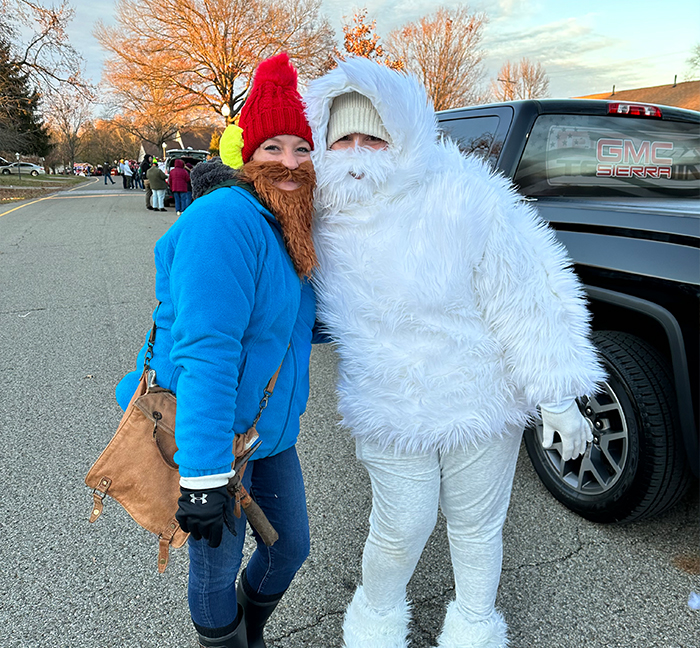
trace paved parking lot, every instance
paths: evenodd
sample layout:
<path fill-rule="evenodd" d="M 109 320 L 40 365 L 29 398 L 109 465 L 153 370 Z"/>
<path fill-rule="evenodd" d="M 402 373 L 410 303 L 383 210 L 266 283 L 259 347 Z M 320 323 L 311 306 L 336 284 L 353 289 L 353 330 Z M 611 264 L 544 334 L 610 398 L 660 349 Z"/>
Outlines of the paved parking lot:
<path fill-rule="evenodd" d="M 147 332 L 154 302 L 152 244 L 174 220 L 176 214 L 145 211 L 142 193 L 96 183 L 25 206 L 1 206 L 0 215 L 0 542 L 0 647 L 127 648 L 196 647 L 186 605 L 187 552 L 175 551 L 165 575 L 156 574 L 156 540 L 134 524 L 115 502 L 109 500 L 102 518 L 93 525 L 87 523 L 92 501 L 82 478 L 115 429 L 120 413 L 112 393 L 117 380 L 133 366 L 136 351 Z M 524 451 L 519 462 L 505 533 L 505 559 L 498 604 L 509 623 L 513 648 L 700 648 L 700 613 L 687 607 L 688 593 L 700 590 L 698 574 L 698 494 L 696 488 L 676 508 L 657 519 L 625 526 L 599 526 L 580 519 L 554 501 L 537 479 Z M 370 488 L 347 434 L 337 426 L 334 391 L 335 356 L 331 347 L 315 347 L 312 358 L 312 391 L 308 411 L 303 420 L 299 450 L 306 478 L 313 551 L 269 624 L 269 648 L 339 648 L 342 616 L 360 576 L 360 560 L 370 502 Z M 453 587 L 444 520 L 441 516 L 408 590 L 414 609 L 412 648 L 433 647 Z"/>

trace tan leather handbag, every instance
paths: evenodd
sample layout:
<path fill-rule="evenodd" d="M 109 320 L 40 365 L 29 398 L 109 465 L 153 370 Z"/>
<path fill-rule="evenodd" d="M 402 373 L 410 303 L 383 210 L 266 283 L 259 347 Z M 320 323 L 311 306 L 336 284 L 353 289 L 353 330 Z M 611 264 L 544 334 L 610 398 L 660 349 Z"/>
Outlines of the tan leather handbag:
<path fill-rule="evenodd" d="M 162 574 L 167 567 L 170 547 L 178 548 L 184 545 L 189 535 L 181 529 L 175 517 L 180 492 L 178 467 L 173 458 L 177 449 L 175 441 L 176 397 L 174 393 L 155 384 L 155 372 L 150 369 L 156 330 L 155 322 L 149 338 L 143 373 L 138 386 L 126 410 L 112 439 L 85 476 L 85 482 L 93 491 L 93 506 L 89 521 L 95 522 L 103 511 L 103 500 L 107 494 L 117 501 L 140 526 L 157 535 L 159 540 L 158 571 Z M 255 426 L 266 405 L 280 371 L 281 364 L 266 387 L 259 411 L 247 433 L 235 435 L 233 446 L 236 474 L 229 482 L 229 491 L 236 500 L 236 514 L 240 515 L 240 505 L 244 508 L 249 521 L 261 535 L 266 544 L 272 545 L 278 535 L 265 516 L 240 483 L 246 463 L 256 448 L 255 442 L 258 436 Z"/>
<path fill-rule="evenodd" d="M 123 416 L 114 436 L 87 474 L 85 482 L 93 491 L 93 507 L 89 522 L 94 522 L 102 514 L 104 497 L 108 495 L 120 503 L 137 523 L 159 537 L 158 571 L 162 573 L 167 568 L 170 546 L 177 548 L 183 546 L 189 535 L 183 532 L 175 518 L 180 494 L 178 468 L 173 458 L 176 448 L 174 433 L 176 408 L 176 399 L 174 393 L 159 387 L 147 387 L 147 372 L 143 373 L 137 389 Z"/>

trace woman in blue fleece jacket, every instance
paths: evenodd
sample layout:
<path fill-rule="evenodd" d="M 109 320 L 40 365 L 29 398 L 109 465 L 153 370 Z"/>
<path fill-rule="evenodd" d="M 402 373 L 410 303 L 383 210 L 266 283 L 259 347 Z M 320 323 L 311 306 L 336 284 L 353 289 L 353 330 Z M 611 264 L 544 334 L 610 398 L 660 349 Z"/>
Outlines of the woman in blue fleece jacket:
<path fill-rule="evenodd" d="M 265 623 L 309 552 L 309 531 L 303 482 L 295 445 L 309 390 L 308 370 L 316 303 L 308 279 L 316 261 L 311 236 L 312 196 L 315 179 L 309 158 L 313 140 L 296 87 L 296 72 L 283 53 L 260 64 L 238 124 L 244 129 L 243 168 L 231 179 L 198 198 L 197 173 L 193 173 L 194 203 L 156 244 L 156 339 L 150 367 L 155 369 L 158 384 L 177 393 L 176 442 L 182 494 L 177 517 L 183 530 L 191 532 L 188 596 L 191 614 L 201 646 L 265 648 L 262 636 Z M 256 427 L 262 442 L 245 471 L 243 482 L 277 531 L 280 539 L 270 548 L 256 535 L 258 546 L 236 586 L 245 535 L 245 514 L 236 519 L 226 485 L 231 474 L 233 434 L 245 433 L 257 415 L 264 388 L 282 362 L 281 369 L 269 403 Z M 117 388 L 118 401 L 125 408 L 139 380 L 138 370 L 125 377 Z M 208 162 L 197 167 L 201 179 L 233 175 L 231 168 Z M 141 350 L 137 366 L 142 366 L 146 347 Z"/>

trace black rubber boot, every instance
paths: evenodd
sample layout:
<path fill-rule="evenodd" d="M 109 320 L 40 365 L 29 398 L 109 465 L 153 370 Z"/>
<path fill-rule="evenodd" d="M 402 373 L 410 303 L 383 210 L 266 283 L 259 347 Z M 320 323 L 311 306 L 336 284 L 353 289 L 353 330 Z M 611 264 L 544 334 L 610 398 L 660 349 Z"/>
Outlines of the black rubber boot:
<path fill-rule="evenodd" d="M 253 591 L 247 581 L 245 569 L 243 570 L 237 588 L 237 597 L 239 605 L 243 607 L 247 632 L 248 648 L 267 648 L 263 638 L 263 630 L 269 618 L 283 596 L 284 592 L 275 598 L 264 602 L 253 601 L 247 593 L 247 591 Z"/>
<path fill-rule="evenodd" d="M 217 638 L 204 637 L 201 633 L 199 636 L 200 648 L 248 648 L 248 644 L 246 634 L 245 614 L 241 605 L 239 603 L 238 608 L 238 622 L 234 630 L 225 636 Z"/>

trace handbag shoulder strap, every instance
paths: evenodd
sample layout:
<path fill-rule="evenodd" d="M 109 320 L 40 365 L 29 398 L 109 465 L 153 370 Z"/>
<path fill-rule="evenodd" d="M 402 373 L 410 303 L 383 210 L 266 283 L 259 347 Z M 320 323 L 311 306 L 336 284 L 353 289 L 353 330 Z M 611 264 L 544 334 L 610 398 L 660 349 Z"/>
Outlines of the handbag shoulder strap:
<path fill-rule="evenodd" d="M 147 390 L 155 384 L 155 371 L 150 369 L 150 363 L 153 357 L 153 352 L 157 329 L 156 320 L 157 313 L 161 303 L 159 303 L 153 316 L 153 325 L 148 340 L 146 353 L 145 353 L 143 374 L 147 379 Z M 259 410 L 253 422 L 252 427 L 254 427 L 259 420 L 263 410 L 266 408 L 268 401 L 274 390 L 274 388 L 286 356 L 286 352 L 278 368 L 268 382 L 263 392 L 263 397 L 260 403 Z M 291 345 L 291 341 L 287 347 L 287 351 Z"/>
<path fill-rule="evenodd" d="M 153 325 L 148 339 L 147 348 L 145 355 L 144 362 L 144 373 L 148 373 L 150 370 L 150 362 L 152 359 L 157 327 L 155 321 L 155 315 L 154 313 Z"/>
<path fill-rule="evenodd" d="M 272 395 L 273 392 L 284 361 L 284 357 L 279 366 L 273 375 L 270 379 L 264 391 L 270 395 Z M 286 348 L 289 349 L 289 346 Z M 286 358 L 286 353 L 285 356 Z"/>
<path fill-rule="evenodd" d="M 264 390 L 262 398 L 259 405 L 259 410 L 251 425 L 254 430 L 265 408 L 267 407 L 268 401 L 274 390 L 275 385 L 279 375 L 286 356 L 286 352 L 281 363 L 273 375 L 268 382 Z M 291 342 L 286 349 L 288 350 L 291 345 Z"/>

